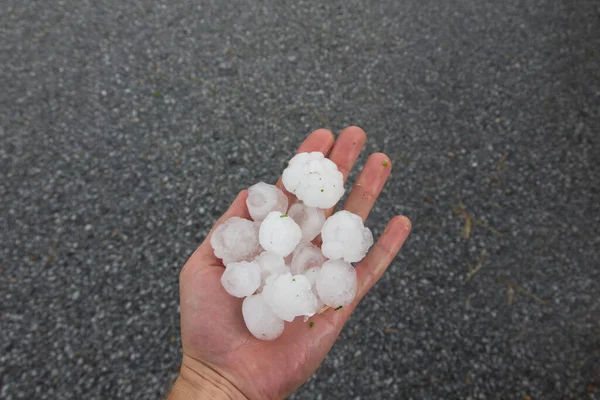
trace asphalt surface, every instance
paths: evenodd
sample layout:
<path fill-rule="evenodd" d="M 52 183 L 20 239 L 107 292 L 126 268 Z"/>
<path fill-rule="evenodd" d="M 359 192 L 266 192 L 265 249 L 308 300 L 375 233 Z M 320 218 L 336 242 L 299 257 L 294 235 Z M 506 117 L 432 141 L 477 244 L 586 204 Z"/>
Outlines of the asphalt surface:
<path fill-rule="evenodd" d="M 348 124 L 360 125 L 370 137 L 360 163 L 373 151 L 386 151 L 394 163 L 394 172 L 368 222 L 377 235 L 393 214 L 406 214 L 413 220 L 414 232 L 387 274 L 360 306 L 320 369 L 292 399 L 600 399 L 600 3 L 595 1 L 445 0 L 290 2 L 267 1 L 147 2 L 143 1 L 4 0 L 0 8 L 0 399 L 153 399 L 164 395 L 177 371 L 180 355 L 177 278 L 180 267 L 238 191 L 258 181 L 274 181 L 297 145 L 309 131 L 324 126 L 337 133 Z"/>

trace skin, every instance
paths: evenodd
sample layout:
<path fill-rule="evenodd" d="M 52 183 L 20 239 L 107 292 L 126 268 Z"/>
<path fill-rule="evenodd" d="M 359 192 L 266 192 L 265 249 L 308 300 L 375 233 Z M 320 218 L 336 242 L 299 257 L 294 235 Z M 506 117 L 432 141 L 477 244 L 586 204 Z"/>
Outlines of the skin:
<path fill-rule="evenodd" d="M 364 259 L 356 265 L 358 280 L 358 294 L 352 305 L 336 310 L 330 309 L 311 318 L 312 328 L 300 318 L 286 325 L 284 333 L 273 341 L 262 341 L 253 337 L 244 326 L 241 310 L 242 299 L 235 298 L 227 294 L 219 283 L 224 269 L 222 262 L 214 256 L 210 243 L 210 234 L 189 259 L 180 273 L 180 293 L 183 358 L 180 374 L 168 398 L 174 400 L 207 398 L 216 399 L 282 399 L 302 385 L 317 369 L 334 343 L 348 318 L 359 302 L 382 275 L 396 255 L 409 234 L 412 225 L 405 216 L 395 216 L 389 221 L 385 230 Z M 321 129 L 312 132 L 299 147 L 298 152 L 321 151 L 334 161 L 346 179 L 366 141 L 364 130 L 357 127 L 349 127 L 343 130 L 336 141 L 331 132 Z M 366 220 L 391 171 L 391 162 L 385 154 L 375 153 L 369 157 L 350 194 L 344 208 Z M 250 219 L 245 203 L 247 190 L 240 192 L 227 211 L 216 223 L 215 227 L 230 217 L 237 216 Z M 325 213 L 329 215 L 334 211 L 333 207 Z M 280 178 L 277 185 L 283 189 Z"/>

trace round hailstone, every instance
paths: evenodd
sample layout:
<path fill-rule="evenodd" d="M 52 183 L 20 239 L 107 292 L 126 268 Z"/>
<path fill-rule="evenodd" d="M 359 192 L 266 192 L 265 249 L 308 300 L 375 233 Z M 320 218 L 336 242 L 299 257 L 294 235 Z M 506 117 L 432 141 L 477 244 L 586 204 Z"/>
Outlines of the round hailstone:
<path fill-rule="evenodd" d="M 302 275 L 306 276 L 311 284 L 311 289 L 314 294 L 317 295 L 317 310 L 319 310 L 325 306 L 324 302 L 322 301 L 318 295 L 318 292 L 316 286 L 316 281 L 318 276 L 320 272 L 320 267 L 313 267 L 306 270 Z"/>
<path fill-rule="evenodd" d="M 312 152 L 308 153 L 300 153 L 294 156 L 289 162 L 288 166 L 284 171 L 282 177 L 282 181 L 285 187 L 289 192 L 294 194 L 308 206 L 326 209 L 334 206 L 340 199 L 344 192 L 343 179 L 343 175 L 338 169 L 335 163 L 328 159 L 320 152 Z"/>
<path fill-rule="evenodd" d="M 261 283 L 261 270 L 259 264 L 255 262 L 240 261 L 242 262 L 233 262 L 228 264 L 221 278 L 221 283 L 225 290 L 232 296 L 240 298 L 252 295 L 259 287 Z"/>
<path fill-rule="evenodd" d="M 364 227 L 363 221 L 358 215 L 345 211 L 339 211 L 327 219 L 321 231 L 322 245 L 322 252 L 325 257 L 333 260 L 342 259 L 348 262 L 357 262 L 362 260 L 373 243 L 373 237 L 369 228 Z"/>
<path fill-rule="evenodd" d="M 342 306 L 348 305 L 354 300 L 357 290 L 357 276 L 355 268 L 349 263 L 339 260 L 331 260 L 324 263 L 316 279 L 316 286 L 319 297 L 326 305 L 335 308 Z"/>
<path fill-rule="evenodd" d="M 268 277 L 274 275 L 279 275 L 290 272 L 290 269 L 285 264 L 283 257 L 273 253 L 267 252 L 262 252 L 255 260 L 255 262 L 258 263 L 261 269 L 261 285 L 259 288 L 259 292 L 263 288 L 265 284 Z"/>
<path fill-rule="evenodd" d="M 252 335 L 261 340 L 273 340 L 280 336 L 284 330 L 284 321 L 276 316 L 264 299 L 263 294 L 255 294 L 244 299 L 242 306 L 242 312 L 245 323 Z"/>
<path fill-rule="evenodd" d="M 323 210 L 318 208 L 306 206 L 303 202 L 297 202 L 292 205 L 288 211 L 288 215 L 299 225 L 302 231 L 302 235 L 301 242 L 310 242 L 319 234 L 325 221 L 325 215 Z"/>
<path fill-rule="evenodd" d="M 311 316 L 315 314 L 317 310 L 317 296 L 312 292 L 310 282 L 306 276 L 302 275 L 293 275 L 289 273 L 273 277 L 269 277 L 262 293 L 266 302 L 277 316 L 286 321 L 291 322 L 297 316 Z"/>
<path fill-rule="evenodd" d="M 291 265 L 291 270 L 292 274 L 302 274 L 308 269 L 314 267 L 321 267 L 325 260 L 322 254 L 321 249 L 309 242 L 301 242 L 294 250 Z"/>
<path fill-rule="evenodd" d="M 294 249 L 300 241 L 302 234 L 300 227 L 287 215 L 277 211 L 273 211 L 266 217 L 260 226 L 259 237 L 260 245 L 267 251 L 274 253 L 283 257 L 287 257 Z"/>
<path fill-rule="evenodd" d="M 212 234 L 210 242 L 216 257 L 221 258 L 225 265 L 234 262 L 245 260 L 250 260 L 261 251 L 258 239 L 258 231 L 254 222 L 249 220 L 238 217 L 232 217 L 217 227 Z"/>
<path fill-rule="evenodd" d="M 308 279 L 312 286 L 316 285 L 316 281 L 318 276 L 320 272 L 320 267 L 312 267 L 307 270 L 303 273 Z"/>
<path fill-rule="evenodd" d="M 263 221 L 269 213 L 273 211 L 278 211 L 285 213 L 288 207 L 288 198 L 280 189 L 273 185 L 264 182 L 260 182 L 248 188 L 248 197 L 246 202 L 250 215 L 254 221 Z"/>

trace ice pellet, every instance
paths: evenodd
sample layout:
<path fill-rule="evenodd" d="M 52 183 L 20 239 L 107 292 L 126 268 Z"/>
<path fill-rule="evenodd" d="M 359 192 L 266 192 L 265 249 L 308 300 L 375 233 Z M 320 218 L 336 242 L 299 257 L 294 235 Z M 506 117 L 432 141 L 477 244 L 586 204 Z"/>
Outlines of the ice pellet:
<path fill-rule="evenodd" d="M 265 300 L 262 294 L 256 294 L 246 298 L 243 302 L 242 307 L 242 314 L 246 325 L 251 334 L 257 338 L 263 340 L 273 340 L 280 336 L 284 330 L 284 321 L 277 317 Z"/>
<path fill-rule="evenodd" d="M 273 211 L 264 219 L 260 227 L 259 236 L 260 245 L 267 251 L 274 253 L 283 257 L 287 257 L 294 249 L 300 241 L 302 234 L 301 230 L 297 223 L 292 220 L 289 216 L 278 211 Z"/>
<path fill-rule="evenodd" d="M 324 256 L 331 260 L 342 259 L 348 262 L 357 262 L 362 260 L 373 243 L 373 237 L 369 228 L 364 227 L 363 221 L 358 215 L 345 211 L 339 211 L 327 219 L 323 226 L 321 233 L 322 243 L 322 252 Z"/>
<path fill-rule="evenodd" d="M 340 199 L 344 192 L 343 179 L 343 175 L 338 169 L 335 163 L 328 159 L 320 152 L 299 153 L 290 160 L 288 166 L 283 172 L 282 179 L 284 185 L 287 191 L 294 194 L 308 206 L 326 209 L 335 205 Z"/>
<path fill-rule="evenodd" d="M 310 282 L 306 276 L 302 275 L 294 275 L 288 273 L 274 277 L 269 277 L 262 293 L 266 302 L 277 316 L 286 321 L 291 322 L 296 316 L 311 316 L 315 314 L 317 310 L 317 296 L 312 292 Z"/>
<path fill-rule="evenodd" d="M 350 304 L 355 298 L 357 290 L 357 276 L 355 268 L 349 263 L 339 260 L 329 260 L 324 263 L 319 272 L 316 279 L 316 285 L 319 298 L 327 305 L 334 308 Z"/>
<path fill-rule="evenodd" d="M 317 310 L 319 310 L 325 305 L 318 295 L 318 292 L 316 286 L 316 281 L 318 276 L 320 272 L 320 267 L 313 267 L 306 270 L 302 275 L 306 276 L 311 284 L 311 289 L 313 293 L 317 296 Z"/>
<path fill-rule="evenodd" d="M 224 288 L 230 295 L 241 298 L 243 297 L 252 295 L 259 287 L 261 283 L 261 270 L 259 264 L 255 262 L 240 261 L 242 262 L 232 262 L 227 265 L 221 279 L 221 283 Z"/>
<path fill-rule="evenodd" d="M 263 221 L 269 213 L 273 211 L 277 211 L 285 213 L 288 207 L 288 198 L 280 189 L 273 185 L 264 182 L 260 182 L 248 188 L 248 197 L 246 202 L 250 215 L 254 221 Z"/>
<path fill-rule="evenodd" d="M 302 274 L 308 269 L 314 267 L 321 267 L 325 260 L 321 251 L 321 249 L 309 242 L 302 242 L 294 249 L 293 256 L 291 263 L 291 270 L 292 274 Z"/>
<path fill-rule="evenodd" d="M 250 260 L 261 251 L 258 238 L 258 231 L 254 222 L 249 220 L 238 217 L 232 217 L 217 227 L 212 234 L 210 241 L 211 246 L 214 250 L 215 256 L 222 259 L 225 265 L 242 260 Z"/>
<path fill-rule="evenodd" d="M 318 208 L 306 206 L 303 202 L 300 201 L 293 204 L 288 211 L 288 215 L 299 225 L 302 231 L 302 236 L 301 241 L 306 242 L 312 241 L 320 232 L 325 221 L 325 217 L 324 210 Z"/>
<path fill-rule="evenodd" d="M 286 266 L 283 257 L 273 253 L 267 252 L 263 252 L 254 260 L 259 264 L 261 271 L 261 285 L 259 288 L 260 291 L 264 286 L 268 277 L 272 275 L 279 275 L 290 271 L 289 267 Z"/>

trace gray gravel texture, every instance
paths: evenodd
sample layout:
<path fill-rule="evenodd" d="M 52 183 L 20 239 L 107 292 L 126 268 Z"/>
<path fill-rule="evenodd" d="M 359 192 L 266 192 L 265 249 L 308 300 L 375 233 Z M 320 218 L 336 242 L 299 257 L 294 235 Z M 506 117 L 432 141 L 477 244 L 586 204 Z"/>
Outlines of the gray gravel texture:
<path fill-rule="evenodd" d="M 299 142 L 311 130 L 323 126 L 338 132 L 349 123 L 363 127 L 370 137 L 360 163 L 373 151 L 387 151 L 396 167 L 368 223 L 378 235 L 388 218 L 398 213 L 409 215 L 415 225 L 411 238 L 386 275 L 358 309 L 320 369 L 292 399 L 600 399 L 600 4 L 596 1 L 482 0 L 328 1 L 173 1 L 3 0 L 0 5 L 0 399 L 154 399 L 166 394 L 180 360 L 177 280 L 180 267 L 239 190 L 261 180 L 274 181 Z M 468 218 L 473 223 L 467 240 L 464 230 Z M 469 265 L 479 271 L 469 279 Z"/>

